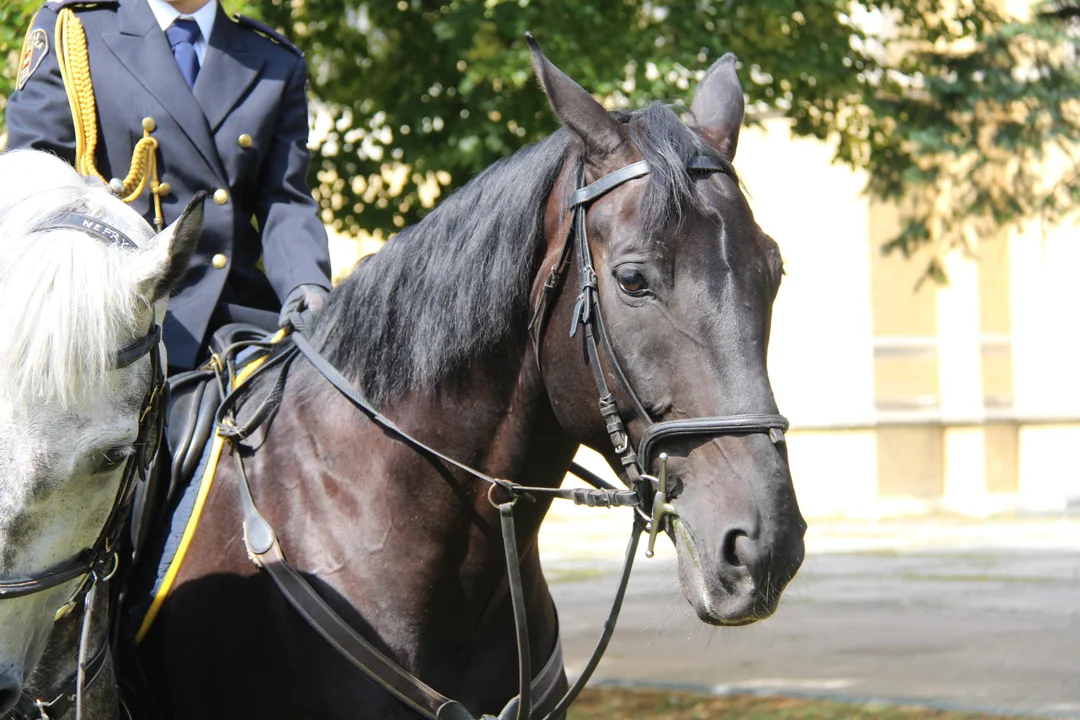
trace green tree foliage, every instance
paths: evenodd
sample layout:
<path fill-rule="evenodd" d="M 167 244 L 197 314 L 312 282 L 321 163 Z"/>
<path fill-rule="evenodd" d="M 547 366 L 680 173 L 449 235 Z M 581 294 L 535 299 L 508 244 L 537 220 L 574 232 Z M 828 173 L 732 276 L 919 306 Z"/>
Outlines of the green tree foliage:
<path fill-rule="evenodd" d="M 837 160 L 868 171 L 870 193 L 900 202 L 906 213 L 905 231 L 886 248 L 908 253 L 929 243 L 937 254 L 1001 227 L 1035 218 L 1058 219 L 1075 206 L 1080 188 L 1073 154 L 1080 128 L 1076 105 L 1080 88 L 1069 6 L 1053 5 L 1023 22 L 1002 17 L 994 0 L 799 1 L 795 0 L 409 0 L 276 0 L 260 3 L 236 0 L 225 7 L 254 15 L 285 32 L 307 53 L 318 129 L 311 181 L 326 220 L 342 231 L 392 231 L 421 217 L 437 193 L 454 189 L 493 161 L 554 130 L 557 124 L 532 74 L 524 33 L 531 29 L 551 58 L 612 108 L 638 107 L 652 100 L 684 100 L 701 72 L 727 50 L 738 55 L 751 118 L 777 112 L 791 119 L 794 133 L 831 141 Z M 9 91 L 22 32 L 36 4 L 18 0 L 0 8 L 0 49 L 8 58 L 0 95 Z"/>

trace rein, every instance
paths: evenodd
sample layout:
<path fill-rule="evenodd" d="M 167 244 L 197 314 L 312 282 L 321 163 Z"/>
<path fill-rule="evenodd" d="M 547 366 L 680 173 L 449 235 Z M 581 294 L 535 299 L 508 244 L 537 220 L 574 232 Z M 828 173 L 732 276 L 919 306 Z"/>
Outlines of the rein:
<path fill-rule="evenodd" d="M 593 485 L 595 489 L 529 487 L 494 477 L 451 458 L 410 435 L 368 403 L 355 386 L 327 361 L 302 333 L 302 325 L 288 336 L 293 344 L 257 370 L 256 374 L 280 365 L 280 373 L 269 395 L 259 404 L 248 423 L 237 425 L 234 408 L 242 390 L 236 387 L 225 398 L 217 414 L 218 433 L 230 441 L 240 479 L 244 539 L 253 562 L 268 573 L 288 602 L 346 659 L 382 687 L 429 720 L 476 720 L 460 703 L 446 698 L 378 651 L 340 618 L 285 558 L 272 527 L 256 509 L 238 443 L 271 415 L 281 397 L 288 368 L 301 353 L 324 377 L 373 422 L 392 433 L 420 453 L 441 460 L 489 484 L 488 500 L 499 513 L 518 646 L 519 692 L 497 716 L 483 715 L 481 720 L 531 719 L 533 684 L 513 508 L 520 499 L 533 500 L 538 496 L 572 500 L 577 504 L 593 507 L 623 506 L 636 508 L 622 572 L 612 607 L 591 657 L 577 680 L 545 718 L 549 720 L 564 712 L 586 685 L 604 653 L 616 626 L 642 531 L 649 530 L 648 557 L 652 557 L 657 534 L 666 519 L 676 514 L 667 499 L 666 472 L 667 454 L 659 453 L 659 477 L 649 475 L 653 450 L 660 441 L 676 436 L 766 433 L 774 443 L 782 443 L 789 422 L 782 415 L 737 415 L 654 422 L 629 383 L 614 351 L 602 319 L 597 282 L 586 230 L 586 216 L 589 204 L 627 182 L 650 173 L 649 163 L 640 160 L 577 190 L 571 200 L 572 223 L 558 260 L 551 268 L 529 324 L 539 360 L 539 346 L 546 315 L 569 261 L 572 242 L 576 238 L 580 291 L 573 314 L 570 337 L 583 325 L 585 346 L 599 395 L 599 408 L 612 443 L 633 487 L 620 490 L 573 462 L 570 471 Z M 645 430 L 636 453 L 601 365 L 601 349 Z M 712 157 L 700 155 L 689 162 L 688 171 L 725 172 L 724 167 Z M 498 485 L 511 499 L 497 502 L 491 494 Z M 251 343 L 268 351 L 269 343 Z M 552 673 L 551 687 L 560 674 Z M 540 687 L 539 696 L 551 688 Z M 562 654 L 557 640 L 556 654 Z"/>
<path fill-rule="evenodd" d="M 82 719 L 82 699 L 85 688 L 98 677 L 108 651 L 107 640 L 91 658 L 89 646 L 90 619 L 98 589 L 112 578 L 120 564 L 118 546 L 133 499 L 138 480 L 144 479 L 158 447 L 163 429 L 166 384 L 161 358 L 161 327 L 155 321 L 145 335 L 136 338 L 113 355 L 110 369 L 124 369 L 148 355 L 151 363 L 151 385 L 142 402 L 134 453 L 126 460 L 119 488 L 108 516 L 94 543 L 54 569 L 22 578 L 0 581 L 0 601 L 40 593 L 80 578 L 81 582 L 64 605 L 56 611 L 55 620 L 63 619 L 81 603 L 83 608 L 77 671 L 49 694 L 53 698 L 47 701 L 34 697 L 25 691 L 11 713 L 15 717 L 48 719 L 50 713 L 60 717 L 75 704 L 77 720 Z M 77 213 L 69 213 L 41 230 L 74 229 L 82 231 L 107 244 L 115 244 L 130 250 L 139 246 L 121 231 L 97 219 Z"/>

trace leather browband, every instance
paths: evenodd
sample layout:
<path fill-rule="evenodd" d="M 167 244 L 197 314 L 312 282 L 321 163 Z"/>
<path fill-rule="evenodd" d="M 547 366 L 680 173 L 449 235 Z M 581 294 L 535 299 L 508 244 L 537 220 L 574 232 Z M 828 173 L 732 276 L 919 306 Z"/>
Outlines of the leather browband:
<path fill-rule="evenodd" d="M 575 191 L 572 195 L 570 201 L 570 207 L 575 208 L 596 199 L 622 184 L 631 180 L 639 178 L 649 174 L 650 167 L 647 161 L 643 160 L 631 164 L 609 174 L 590 184 Z"/>
<path fill-rule="evenodd" d="M 137 339 L 117 352 L 113 360 L 115 370 L 127 367 L 152 351 L 161 340 L 161 326 L 155 323 L 145 335 Z"/>
<path fill-rule="evenodd" d="M 110 245 L 118 245 L 127 249 L 136 250 L 140 247 L 120 230 L 98 219 L 77 212 L 70 212 L 60 217 L 56 222 L 40 229 L 43 231 L 61 229 L 75 229 L 89 234 Z"/>

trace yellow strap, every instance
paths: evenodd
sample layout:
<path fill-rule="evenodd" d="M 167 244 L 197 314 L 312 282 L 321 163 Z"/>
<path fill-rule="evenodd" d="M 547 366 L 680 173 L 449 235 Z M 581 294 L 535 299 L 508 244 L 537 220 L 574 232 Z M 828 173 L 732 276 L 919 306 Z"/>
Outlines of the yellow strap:
<path fill-rule="evenodd" d="M 136 644 L 140 644 L 148 633 L 176 579 L 187 551 L 193 538 L 212 485 L 225 440 L 221 435 L 214 433 L 210 454 L 192 510 L 175 554 L 171 561 L 160 586 L 137 632 L 135 639 Z M 243 367 L 236 377 L 234 387 L 238 388 L 268 359 L 269 355 L 264 355 Z M 287 335 L 287 331 L 281 330 L 273 336 L 271 342 L 278 343 Z"/>
<path fill-rule="evenodd" d="M 89 65 L 86 35 L 80 20 L 71 8 L 63 8 L 58 15 L 55 28 L 55 42 L 60 73 L 63 80 L 71 111 L 76 141 L 75 169 L 85 177 L 94 177 L 106 181 L 96 168 L 95 157 L 98 135 L 96 103 Z M 155 223 L 159 232 L 164 228 L 164 222 L 161 207 L 157 166 L 157 140 L 150 135 L 154 127 L 146 125 L 144 120 L 144 135 L 135 146 L 128 174 L 122 181 L 122 188 L 113 188 L 125 203 L 130 203 L 139 197 L 148 186 L 154 197 Z"/>

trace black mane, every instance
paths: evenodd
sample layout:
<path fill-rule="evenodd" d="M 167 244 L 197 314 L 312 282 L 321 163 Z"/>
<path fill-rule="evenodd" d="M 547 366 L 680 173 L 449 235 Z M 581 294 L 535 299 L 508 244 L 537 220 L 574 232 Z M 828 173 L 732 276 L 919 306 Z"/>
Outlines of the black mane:
<path fill-rule="evenodd" d="M 362 260 L 334 293 L 313 327 L 314 343 L 378 406 L 411 389 L 430 388 L 515 332 L 524 332 L 529 291 L 542 250 L 545 202 L 574 147 L 572 135 L 565 129 L 494 164 L 450 196 L 418 224 L 399 233 L 377 253 Z M 642 200 L 641 216 L 646 234 L 654 236 L 698 201 L 685 164 L 698 154 L 716 155 L 666 105 L 654 104 L 634 114 L 616 113 L 616 117 L 629 125 L 635 144 L 651 166 L 650 183 Z M 575 177 L 581 161 L 575 156 Z"/>

